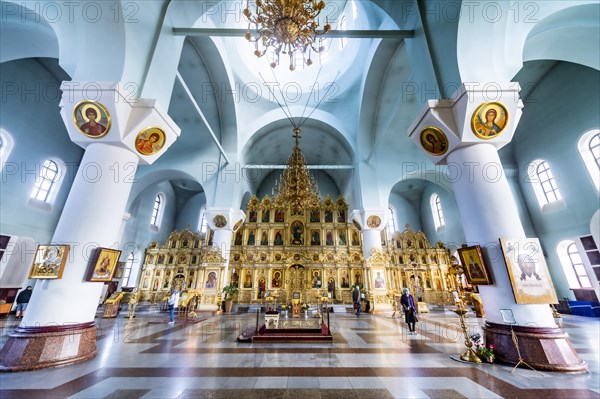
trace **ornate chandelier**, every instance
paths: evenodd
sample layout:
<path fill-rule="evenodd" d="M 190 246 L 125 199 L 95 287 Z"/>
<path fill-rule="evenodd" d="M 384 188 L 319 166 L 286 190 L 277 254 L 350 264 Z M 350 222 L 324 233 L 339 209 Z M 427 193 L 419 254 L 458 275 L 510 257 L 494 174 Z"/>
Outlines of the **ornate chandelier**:
<path fill-rule="evenodd" d="M 277 189 L 275 201 L 287 204 L 292 208 L 293 214 L 299 213 L 306 207 L 314 207 L 319 206 L 320 198 L 316 182 L 310 174 L 306 165 L 305 159 L 299 147 L 300 129 L 295 127 L 294 131 L 295 145 L 291 154 L 288 160 L 287 165 Z"/>
<path fill-rule="evenodd" d="M 316 36 L 322 35 L 330 31 L 331 27 L 327 20 L 322 32 L 317 32 L 318 22 L 316 21 L 320 13 L 325 7 L 324 1 L 308 0 L 255 0 L 255 16 L 250 9 L 249 0 L 243 13 L 249 23 L 249 29 L 253 23 L 257 32 L 255 36 L 249 31 L 244 35 L 246 39 L 255 44 L 254 54 L 258 57 L 264 56 L 271 47 L 275 55 L 270 65 L 274 69 L 279 63 L 280 53 L 290 55 L 290 71 L 295 70 L 294 59 L 295 53 L 301 52 L 307 65 L 311 66 L 312 62 L 310 56 L 311 50 L 318 52 L 324 51 L 324 47 L 315 47 Z M 308 50 L 308 58 L 305 57 Z"/>

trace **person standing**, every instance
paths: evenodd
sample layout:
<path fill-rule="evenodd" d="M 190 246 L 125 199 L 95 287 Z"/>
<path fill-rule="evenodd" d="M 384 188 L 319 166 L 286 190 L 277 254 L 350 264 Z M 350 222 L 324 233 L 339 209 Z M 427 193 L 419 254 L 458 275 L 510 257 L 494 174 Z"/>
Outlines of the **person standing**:
<path fill-rule="evenodd" d="M 24 315 L 32 294 L 32 286 L 27 286 L 26 289 L 20 292 L 16 299 L 17 306 L 16 307 L 16 318 L 18 319 L 23 318 Z"/>
<path fill-rule="evenodd" d="M 418 320 L 416 315 L 417 311 L 413 297 L 410 293 L 408 288 L 403 288 L 403 293 L 400 302 L 403 308 L 405 315 L 405 321 L 408 325 L 409 329 L 409 334 L 415 335 L 416 333 L 415 325 Z"/>
<path fill-rule="evenodd" d="M 360 290 L 358 285 L 356 285 L 352 294 L 353 301 L 354 307 L 357 311 L 355 313 L 358 319 L 360 316 L 361 311 L 360 294 Z"/>
<path fill-rule="evenodd" d="M 175 287 L 169 299 L 168 300 L 168 306 L 170 314 L 169 324 L 174 324 L 175 311 L 178 306 L 179 298 L 179 293 L 178 291 Z"/>

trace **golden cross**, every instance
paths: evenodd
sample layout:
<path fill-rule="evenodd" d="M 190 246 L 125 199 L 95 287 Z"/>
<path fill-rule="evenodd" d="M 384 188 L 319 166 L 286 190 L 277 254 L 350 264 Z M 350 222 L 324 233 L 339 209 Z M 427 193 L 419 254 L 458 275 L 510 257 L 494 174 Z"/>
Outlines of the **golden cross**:
<path fill-rule="evenodd" d="M 294 135 L 293 136 L 295 140 L 296 144 L 297 146 L 298 144 L 298 140 L 302 137 L 298 134 L 300 133 L 300 129 L 298 128 L 294 128 L 293 133 L 294 131 Z"/>

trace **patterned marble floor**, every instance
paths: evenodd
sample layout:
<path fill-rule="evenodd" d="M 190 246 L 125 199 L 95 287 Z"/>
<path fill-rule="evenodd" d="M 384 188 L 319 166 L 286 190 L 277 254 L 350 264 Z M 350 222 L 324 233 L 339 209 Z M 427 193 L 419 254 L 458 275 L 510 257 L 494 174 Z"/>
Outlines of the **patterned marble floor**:
<path fill-rule="evenodd" d="M 570 334 L 574 346 L 589 365 L 589 373 L 573 374 L 541 372 L 520 368 L 511 373 L 512 366 L 496 364 L 473 365 L 454 361 L 448 356 L 464 351 L 462 335 L 459 330 L 457 317 L 452 312 L 421 315 L 417 335 L 408 335 L 406 326 L 401 319 L 391 319 L 391 311 L 378 314 L 364 314 L 358 319 L 350 313 L 331 314 L 331 327 L 335 338 L 333 343 L 237 343 L 236 338 L 246 329 L 254 327 L 256 316 L 248 313 L 216 316 L 200 314 L 195 321 L 177 320 L 174 326 L 168 324 L 168 316 L 164 314 L 139 314 L 130 325 L 125 318 L 109 319 L 97 318 L 99 351 L 95 359 L 82 364 L 30 372 L 0 374 L 0 398 L 80 398 L 84 399 L 103 398 L 241 398 L 245 399 L 296 398 L 300 399 L 459 398 L 600 398 L 599 320 L 573 316 L 564 316 L 564 330 Z M 18 324 L 12 316 L 0 322 L 2 343 L 6 342 L 6 335 Z M 471 316 L 468 320 L 470 332 L 480 331 L 481 320 Z"/>

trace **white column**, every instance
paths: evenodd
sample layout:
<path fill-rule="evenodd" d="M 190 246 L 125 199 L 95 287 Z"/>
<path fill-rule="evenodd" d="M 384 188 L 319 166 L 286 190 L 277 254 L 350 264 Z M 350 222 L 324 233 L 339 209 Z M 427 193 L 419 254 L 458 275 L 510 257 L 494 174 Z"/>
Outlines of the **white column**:
<path fill-rule="evenodd" d="M 115 173 L 127 164 L 127 172 L 131 172 L 131 165 L 138 165 L 138 156 L 128 149 L 100 143 L 93 143 L 88 146 L 85 152 L 53 237 L 52 244 L 71 244 L 69 255 L 62 278 L 58 280 L 45 280 L 38 282 L 23 321 L 24 324 L 45 326 L 51 324 L 83 323 L 93 321 L 102 289 L 103 283 L 85 281 L 91 256 L 96 247 L 118 248 L 119 235 L 128 198 L 131 188 L 131 181 Z"/>
<path fill-rule="evenodd" d="M 229 273 L 228 274 L 229 265 L 230 249 L 233 235 L 233 231 L 229 229 L 219 229 L 214 231 L 213 242 L 213 247 L 218 247 L 221 251 L 221 255 L 226 259 L 225 270 L 225 274 L 223 280 L 223 286 L 228 285 Z"/>
<path fill-rule="evenodd" d="M 362 233 L 363 239 L 363 254 L 366 260 L 368 259 L 371 253 L 372 249 L 382 250 L 381 239 L 381 235 L 380 230 L 372 229 L 365 226 Z"/>
<path fill-rule="evenodd" d="M 504 172 L 496 149 L 493 145 L 485 143 L 458 148 L 448 155 L 448 167 L 457 170 L 460 174 L 452 183 L 467 243 L 480 243 L 487 252 L 493 274 L 494 284 L 489 286 L 480 285 L 479 289 L 484 302 L 487 321 L 504 324 L 499 309 L 511 309 L 516 321 L 522 325 L 528 324 L 534 327 L 556 327 L 550 308 L 546 304 L 532 305 L 515 304 L 507 269 L 500 249 L 499 238 L 525 238 L 525 234 L 520 220 L 517 207 Z"/>
<path fill-rule="evenodd" d="M 235 210 L 231 208 L 207 208 L 204 214 L 209 226 L 213 231 L 213 247 L 218 247 L 221 252 L 221 256 L 226 260 L 224 273 L 223 286 L 228 285 L 229 276 L 228 276 L 230 249 L 234 232 L 240 227 L 245 219 L 245 214 L 240 210 Z"/>

